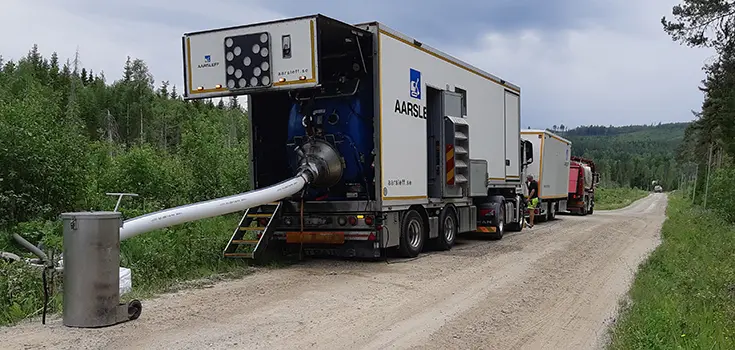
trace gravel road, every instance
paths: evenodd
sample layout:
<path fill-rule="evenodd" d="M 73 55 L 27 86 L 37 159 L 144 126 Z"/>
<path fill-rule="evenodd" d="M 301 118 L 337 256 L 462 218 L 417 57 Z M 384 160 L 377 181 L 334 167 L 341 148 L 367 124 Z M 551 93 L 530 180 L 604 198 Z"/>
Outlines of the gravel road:
<path fill-rule="evenodd" d="M 36 320 L 0 330 L 1 348 L 12 349 L 50 348 L 59 349 L 100 348 L 111 349 L 170 349 L 179 348 L 202 349 L 377 349 L 396 348 L 435 349 L 589 349 L 605 346 L 608 326 L 615 320 L 618 303 L 626 294 L 637 266 L 659 242 L 659 231 L 665 218 L 666 194 L 652 194 L 626 208 L 613 211 L 597 211 L 588 217 L 558 216 L 556 221 L 540 224 L 516 234 L 508 234 L 500 241 L 488 241 L 476 237 L 462 238 L 451 251 L 425 254 L 414 260 L 391 260 L 387 262 L 353 262 L 334 260 L 312 260 L 285 269 L 263 270 L 238 280 L 218 283 L 208 288 L 186 290 L 143 302 L 143 313 L 137 321 L 102 329 L 72 329 L 64 327 L 58 317 L 43 326 Z"/>

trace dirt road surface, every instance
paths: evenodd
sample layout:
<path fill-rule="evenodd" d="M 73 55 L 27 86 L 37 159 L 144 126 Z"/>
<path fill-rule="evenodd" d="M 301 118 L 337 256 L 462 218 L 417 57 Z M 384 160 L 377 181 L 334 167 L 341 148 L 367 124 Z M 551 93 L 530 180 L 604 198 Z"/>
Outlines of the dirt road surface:
<path fill-rule="evenodd" d="M 665 216 L 666 194 L 653 194 L 626 208 L 614 211 L 598 211 L 588 217 L 558 216 L 556 221 L 541 224 L 516 234 L 508 234 L 500 241 L 462 238 L 451 251 L 430 253 L 411 261 L 397 259 L 387 262 L 360 262 L 312 260 L 284 269 L 259 271 L 239 280 L 218 283 L 208 288 L 187 290 L 143 302 L 143 312 L 139 320 L 103 329 L 73 329 L 64 327 L 58 317 L 43 326 L 37 321 L 0 329 L 1 348 L 10 349 L 69 349 L 92 348 L 119 349 L 226 349 L 386 349 L 390 348 L 429 349 L 593 349 L 606 345 L 608 327 L 615 319 L 619 300 L 625 296 L 638 265 L 659 242 L 659 231 Z"/>

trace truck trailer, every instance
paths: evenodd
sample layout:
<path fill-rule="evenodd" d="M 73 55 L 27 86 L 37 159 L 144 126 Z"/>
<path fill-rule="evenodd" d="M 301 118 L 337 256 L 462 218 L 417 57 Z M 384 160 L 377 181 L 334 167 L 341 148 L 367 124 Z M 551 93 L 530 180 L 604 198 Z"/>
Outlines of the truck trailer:
<path fill-rule="evenodd" d="M 405 257 L 415 257 L 429 244 L 439 250 L 451 249 L 458 234 L 476 231 L 501 239 L 506 225 L 513 230 L 523 229 L 522 179 L 526 165 L 534 161 L 531 144 L 520 139 L 520 87 L 376 22 L 351 25 L 319 14 L 184 34 L 182 40 L 186 100 L 246 95 L 251 132 L 251 189 L 285 193 L 284 198 L 247 209 L 225 249 L 225 257 L 259 258 L 268 246 L 278 246 L 291 253 L 295 248 L 307 255 L 377 258 L 384 256 L 387 248 L 397 248 Z"/>
<path fill-rule="evenodd" d="M 538 184 L 539 205 L 534 209 L 536 218 L 542 220 L 554 220 L 557 212 L 563 212 L 567 210 L 567 204 L 571 146 L 571 142 L 547 130 L 528 129 L 521 132 L 522 139 L 531 143 L 533 148 L 533 153 L 539 156 L 527 167 L 527 174 L 533 175 Z M 527 196 L 528 192 L 527 185 L 523 190 Z"/>
<path fill-rule="evenodd" d="M 582 157 L 572 156 L 569 172 L 569 184 L 567 206 L 567 212 L 585 215 L 594 213 L 595 199 L 595 191 L 596 187 L 599 182 L 599 174 L 593 161 Z"/>

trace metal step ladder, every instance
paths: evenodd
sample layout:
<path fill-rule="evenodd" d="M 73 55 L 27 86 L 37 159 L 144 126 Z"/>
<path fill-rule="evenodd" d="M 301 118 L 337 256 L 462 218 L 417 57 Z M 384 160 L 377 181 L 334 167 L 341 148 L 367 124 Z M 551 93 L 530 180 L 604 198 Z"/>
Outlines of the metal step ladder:
<path fill-rule="evenodd" d="M 282 202 L 275 202 L 247 209 L 242 217 L 238 226 L 235 230 L 224 251 L 224 257 L 229 258 L 242 258 L 258 260 L 266 250 L 275 229 L 274 221 L 279 216 L 282 206 Z M 247 248 L 252 247 L 252 249 Z"/>

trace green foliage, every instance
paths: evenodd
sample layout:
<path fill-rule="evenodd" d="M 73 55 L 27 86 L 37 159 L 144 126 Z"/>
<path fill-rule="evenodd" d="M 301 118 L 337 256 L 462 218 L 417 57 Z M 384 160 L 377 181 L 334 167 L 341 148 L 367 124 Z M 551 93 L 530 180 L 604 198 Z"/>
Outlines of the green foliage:
<path fill-rule="evenodd" d="M 713 208 L 731 220 L 735 220 L 732 216 L 735 201 L 731 187 L 733 183 L 732 176 L 728 181 L 727 176 L 733 174 L 731 161 L 735 158 L 735 84 L 735 40 L 732 34 L 735 27 L 735 3 L 731 0 L 683 0 L 682 4 L 673 7 L 674 24 L 663 19 L 664 29 L 675 40 L 693 46 L 708 46 L 716 48 L 717 58 L 712 63 L 704 66 L 706 77 L 700 90 L 704 92 L 705 96 L 700 113 L 694 113 L 697 118 L 686 130 L 683 142 L 679 148 L 677 158 L 680 164 L 692 165 L 687 177 L 697 173 L 697 181 L 691 188 L 693 193 L 696 188 L 695 203 L 704 204 L 704 193 L 708 194 L 707 208 Z M 710 179 L 712 186 L 710 191 L 706 191 L 707 173 L 711 165 L 714 169 L 721 168 Z"/>
<path fill-rule="evenodd" d="M 104 195 L 109 192 L 137 192 L 141 197 L 124 199 L 121 210 L 127 218 L 160 209 L 242 192 L 249 187 L 249 127 L 247 117 L 235 99 L 229 99 L 218 109 L 211 101 L 191 103 L 181 100 L 175 88 L 164 82 L 155 90 L 153 77 L 143 60 L 127 58 L 122 79 L 108 84 L 104 76 L 79 65 L 79 55 L 62 65 L 55 53 L 46 60 L 35 45 L 27 56 L 16 61 L 3 59 L 0 65 L 0 250 L 32 257 L 11 239 L 11 233 L 17 233 L 50 253 L 61 251 L 63 242 L 58 213 L 80 210 L 113 210 L 117 198 Z M 243 262 L 225 261 L 220 254 L 237 222 L 237 217 L 225 216 L 154 232 L 121 243 L 123 265 L 132 268 L 135 293 L 146 293 L 165 289 L 180 280 L 242 269 Z M 41 274 L 23 264 L 2 262 L 0 266 L 0 325 L 14 322 L 27 316 L 37 314 L 42 305 Z M 50 311 L 59 309 L 54 303 Z"/>
<path fill-rule="evenodd" d="M 643 198 L 648 195 L 648 192 L 637 188 L 621 187 L 608 188 L 606 187 L 598 187 L 595 193 L 595 209 L 600 210 L 611 210 L 625 207 L 637 200 Z"/>
<path fill-rule="evenodd" d="M 606 187 L 636 187 L 644 189 L 650 189 L 652 181 L 656 180 L 667 190 L 675 189 L 678 185 L 680 174 L 676 160 L 676 150 L 682 142 L 688 123 L 672 123 L 668 124 L 623 126 L 619 127 L 609 126 L 582 126 L 560 134 L 572 142 L 572 154 L 591 159 L 595 162 L 601 175 L 601 184 Z"/>
<path fill-rule="evenodd" d="M 0 325 L 10 324 L 18 320 L 37 315 L 42 312 L 43 304 L 43 287 L 41 277 L 41 269 L 32 267 L 22 262 L 14 262 L 10 263 L 0 260 L 0 304 Z M 53 291 L 59 290 L 61 279 L 56 277 L 52 282 L 49 277 L 48 281 L 53 297 L 49 302 L 47 312 L 53 313 L 60 309 L 62 303 L 59 295 Z"/>
<path fill-rule="evenodd" d="M 718 169 L 712 174 L 711 183 L 708 195 L 708 207 L 712 208 L 726 220 L 735 223 L 735 167 L 727 167 Z"/>
<path fill-rule="evenodd" d="M 624 311 L 613 332 L 611 349 L 735 349 L 735 305 L 732 301 L 735 296 L 735 262 L 732 258 L 735 254 L 735 226 L 729 225 L 716 214 L 694 207 L 679 195 L 671 196 L 667 212 L 668 217 L 662 229 L 663 243 L 642 266 L 632 287 L 630 304 Z"/>

